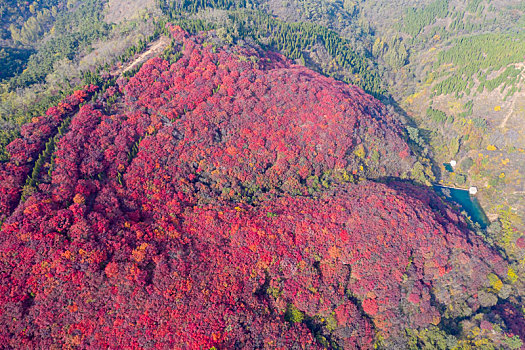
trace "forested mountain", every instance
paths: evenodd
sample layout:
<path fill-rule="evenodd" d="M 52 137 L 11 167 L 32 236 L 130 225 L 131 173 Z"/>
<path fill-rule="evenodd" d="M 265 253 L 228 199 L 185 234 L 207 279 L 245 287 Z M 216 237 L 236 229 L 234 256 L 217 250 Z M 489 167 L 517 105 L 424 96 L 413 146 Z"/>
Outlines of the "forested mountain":
<path fill-rule="evenodd" d="M 417 1 L 353 0 L 172 0 L 0 1 L 0 80 L 0 348 L 255 348 L 520 349 L 525 338 L 525 108 L 523 90 L 525 5 L 518 0 L 421 0 Z M 436 194 L 431 185 L 466 189 L 475 185 L 478 199 L 488 218 L 482 223 L 451 201 L 448 188 Z"/>
<path fill-rule="evenodd" d="M 525 231 L 525 170 L 525 148 L 523 72 L 525 58 L 523 28 L 525 24 L 525 7 L 521 1 L 423 1 L 412 9 L 396 7 L 395 2 L 367 1 L 362 4 L 363 16 L 370 19 L 377 31 L 372 51 L 379 61 L 389 62 L 382 44 L 401 39 L 409 51 L 404 67 L 383 71 L 390 77 L 389 90 L 419 129 L 417 137 L 426 144 L 435 165 L 434 174 L 444 184 L 462 187 L 476 186 L 479 190 L 477 195 L 493 224 L 489 232 L 489 239 L 503 248 L 511 259 L 519 260 L 514 243 Z M 458 166 L 447 170 L 445 164 L 454 160 Z"/>

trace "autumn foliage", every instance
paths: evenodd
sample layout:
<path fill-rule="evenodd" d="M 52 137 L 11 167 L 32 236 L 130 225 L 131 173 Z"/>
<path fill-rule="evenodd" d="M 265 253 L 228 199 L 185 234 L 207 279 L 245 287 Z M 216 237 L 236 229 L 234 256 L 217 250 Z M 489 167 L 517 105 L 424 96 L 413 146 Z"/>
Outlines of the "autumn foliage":
<path fill-rule="evenodd" d="M 47 141 L 57 134 L 60 125 L 78 110 L 80 104 L 86 100 L 96 90 L 96 86 L 87 86 L 82 90 L 78 90 L 57 105 L 48 109 L 46 115 L 34 118 L 31 123 L 24 125 L 21 129 L 21 137 L 15 140 L 8 145 L 6 149 L 10 155 L 10 160 L 5 163 L 0 163 L 0 178 L 2 181 L 0 189 L 0 221 L 5 219 L 17 205 L 25 182 L 40 154 L 44 151 Z"/>
<path fill-rule="evenodd" d="M 4 219 L 0 240 L 0 343 L 16 349 L 57 347 L 190 349 L 225 348 L 372 348 L 378 334 L 388 341 L 402 338 L 405 329 L 440 324 L 444 308 L 479 310 L 478 291 L 489 286 L 487 274 L 504 275 L 508 269 L 504 260 L 467 229 L 466 223 L 437 197 L 423 188 L 400 182 L 381 184 L 363 178 L 399 177 L 408 172 L 415 160 L 402 136 L 401 128 L 378 101 L 359 90 L 294 65 L 277 54 L 262 54 L 249 47 L 216 48 L 202 37 L 191 37 L 173 27 L 183 55 L 175 64 L 156 58 L 148 61 L 132 79 L 119 81 L 120 106 L 116 114 L 106 113 L 103 100 L 77 107 L 94 90 L 91 86 L 22 129 L 22 137 L 9 146 L 11 161 L 1 165 L 1 212 Z M 38 174 L 34 191 L 20 201 L 22 188 L 33 162 L 62 121 L 71 114 L 71 121 L 56 143 L 49 174 Z M 451 311 L 447 317 L 461 317 Z"/>

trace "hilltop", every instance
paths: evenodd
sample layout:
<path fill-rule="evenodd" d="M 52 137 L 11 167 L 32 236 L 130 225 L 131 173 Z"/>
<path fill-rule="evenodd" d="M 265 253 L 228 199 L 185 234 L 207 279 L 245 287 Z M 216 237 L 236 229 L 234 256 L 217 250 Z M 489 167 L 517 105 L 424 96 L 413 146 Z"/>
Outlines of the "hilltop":
<path fill-rule="evenodd" d="M 375 345 L 398 348 L 407 344 L 484 344 L 488 342 L 507 348 L 518 345 L 524 319 L 513 305 L 513 271 L 502 257 L 471 230 L 465 220 L 425 187 L 390 178 L 425 179 L 424 168 L 408 144 L 404 129 L 383 104 L 359 88 L 330 79 L 254 44 L 222 45 L 213 32 L 192 37 L 178 27 L 170 27 L 172 40 L 164 58 L 151 58 L 131 77 L 122 76 L 104 88 L 88 85 L 21 128 L 21 136 L 5 147 L 10 159 L 0 164 L 0 213 L 3 221 L 0 246 L 0 342 L 14 348 L 65 347 L 250 348 L 371 348 Z"/>

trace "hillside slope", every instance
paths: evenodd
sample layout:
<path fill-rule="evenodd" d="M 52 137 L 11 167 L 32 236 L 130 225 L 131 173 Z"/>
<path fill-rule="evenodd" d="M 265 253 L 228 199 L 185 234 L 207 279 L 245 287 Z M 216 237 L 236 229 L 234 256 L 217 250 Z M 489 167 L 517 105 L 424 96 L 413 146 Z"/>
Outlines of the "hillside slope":
<path fill-rule="evenodd" d="M 367 20 L 376 31 L 372 51 L 383 71 L 384 80 L 389 82 L 388 89 L 420 130 L 417 140 L 428 145 L 429 153 L 435 164 L 434 171 L 439 182 L 446 185 L 461 187 L 477 186 L 477 196 L 493 224 L 491 239 L 505 250 L 509 258 L 523 266 L 523 256 L 516 252 L 515 243 L 523 234 L 525 227 L 524 171 L 525 167 L 525 110 L 523 105 L 525 38 L 522 30 L 525 19 L 525 7 L 523 1 L 511 0 L 496 1 L 484 0 L 422 0 L 408 7 L 404 1 L 359 0 L 361 17 Z M 444 166 L 454 159 L 458 165 L 451 173 Z M 395 58 L 403 58 L 403 62 L 396 66 Z"/>
<path fill-rule="evenodd" d="M 160 58 L 150 59 L 131 79 L 123 78 L 103 92 L 90 85 L 22 128 L 22 137 L 7 145 L 10 161 L 0 164 L 1 184 L 0 285 L 0 342 L 14 348 L 69 347 L 246 348 L 373 348 L 374 343 L 395 349 L 425 338 L 418 333 L 430 330 L 449 342 L 491 342 L 507 349 L 515 346 L 523 319 L 507 300 L 513 287 L 507 263 L 468 228 L 463 219 L 427 189 L 400 182 L 385 184 L 364 179 L 412 177 L 417 159 L 409 149 L 399 123 L 387 114 L 384 106 L 358 88 L 342 84 L 299 66 L 274 53 L 263 54 L 254 46 L 215 46 L 214 35 L 190 37 L 178 27 L 172 27 L 174 51 L 181 50 L 172 63 Z M 469 330 L 480 330 L 474 338 L 467 338 Z"/>

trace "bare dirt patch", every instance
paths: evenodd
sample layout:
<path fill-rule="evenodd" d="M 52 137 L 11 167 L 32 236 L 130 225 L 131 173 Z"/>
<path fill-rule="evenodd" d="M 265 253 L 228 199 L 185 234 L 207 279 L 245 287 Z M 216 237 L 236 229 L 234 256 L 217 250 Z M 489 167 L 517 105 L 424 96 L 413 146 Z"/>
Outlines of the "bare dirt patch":
<path fill-rule="evenodd" d="M 159 39 L 149 44 L 146 50 L 137 57 L 131 62 L 127 65 L 123 66 L 112 72 L 112 75 L 119 75 L 130 70 L 134 68 L 138 65 L 143 63 L 147 60 L 158 55 L 163 52 L 170 42 L 169 38 L 165 36 L 161 36 Z"/>
<path fill-rule="evenodd" d="M 155 6 L 154 0 L 130 0 L 126 1 L 120 0 L 110 0 L 106 6 L 106 14 L 105 21 L 109 23 L 119 23 L 124 20 L 129 20 L 140 15 L 140 13 L 147 11 Z"/>

